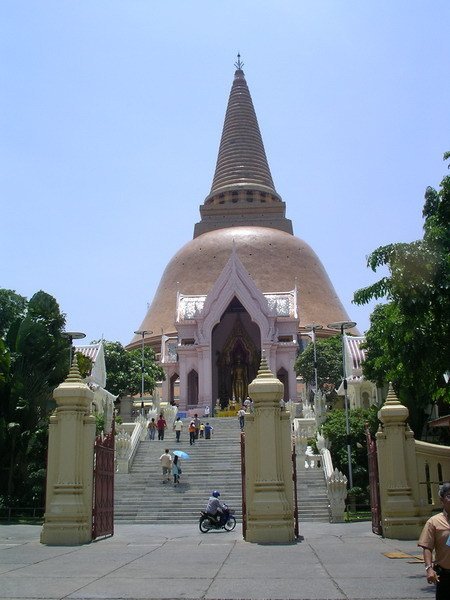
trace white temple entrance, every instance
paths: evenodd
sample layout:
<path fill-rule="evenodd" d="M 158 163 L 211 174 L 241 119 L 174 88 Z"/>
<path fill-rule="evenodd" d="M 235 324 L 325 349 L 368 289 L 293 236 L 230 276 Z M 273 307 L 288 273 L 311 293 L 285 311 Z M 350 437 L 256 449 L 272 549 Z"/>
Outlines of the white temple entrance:
<path fill-rule="evenodd" d="M 219 399 L 221 407 L 225 408 L 233 399 L 238 404 L 243 402 L 248 394 L 248 385 L 256 376 L 260 362 L 261 352 L 261 334 L 258 326 L 252 321 L 250 315 L 235 295 L 222 315 L 219 323 L 213 328 L 211 344 L 213 360 L 212 379 L 212 399 Z"/>
<path fill-rule="evenodd" d="M 223 408 L 232 401 L 241 404 L 248 395 L 248 386 L 257 375 L 263 349 L 269 364 L 283 383 L 285 400 L 296 400 L 296 375 L 293 367 L 298 348 L 297 337 L 298 325 L 297 302 L 297 290 L 264 293 L 258 289 L 237 255 L 234 249 L 227 263 L 211 289 L 204 295 L 177 294 L 176 336 L 163 336 L 161 347 L 161 362 L 166 374 L 166 380 L 163 385 L 163 398 L 173 399 L 172 387 L 175 379 L 179 377 L 179 406 L 181 410 L 200 409 L 207 407 L 213 412 L 218 399 Z"/>

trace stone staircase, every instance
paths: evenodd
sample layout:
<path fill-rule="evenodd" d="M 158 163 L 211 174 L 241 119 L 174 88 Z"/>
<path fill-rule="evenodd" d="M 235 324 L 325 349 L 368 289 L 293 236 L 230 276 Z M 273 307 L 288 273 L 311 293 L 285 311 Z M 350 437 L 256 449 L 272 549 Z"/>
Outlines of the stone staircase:
<path fill-rule="evenodd" d="M 329 516 L 328 501 L 323 469 L 312 469 L 310 468 L 306 469 L 304 465 L 304 458 L 297 455 L 297 489 L 299 516 L 300 523 L 304 521 L 329 522 Z"/>
<path fill-rule="evenodd" d="M 241 520 L 240 430 L 237 418 L 212 418 L 208 420 L 214 428 L 211 439 L 199 438 L 193 446 L 189 446 L 188 424 L 185 420 L 180 443 L 175 443 L 175 433 L 170 429 L 166 430 L 165 441 L 141 441 L 130 474 L 116 474 L 115 485 L 115 522 L 151 523 L 172 522 L 187 523 L 199 518 L 199 511 L 204 508 L 212 490 L 217 489 L 222 493 L 221 499 L 227 503 L 235 512 L 236 517 Z M 175 487 L 172 483 L 162 483 L 162 474 L 159 458 L 166 448 L 183 450 L 190 455 L 190 460 L 181 460 L 182 473 L 179 485 Z"/>
<path fill-rule="evenodd" d="M 185 420 L 180 444 L 175 443 L 175 433 L 168 428 L 164 441 L 146 441 L 141 442 L 135 457 L 131 472 L 127 474 L 115 474 L 115 521 L 125 523 L 191 523 L 199 517 L 200 510 L 204 508 L 212 489 L 221 490 L 221 498 L 234 510 L 237 520 L 242 521 L 242 503 L 240 453 L 240 432 L 237 418 L 232 418 L 210 418 L 209 422 L 214 428 L 212 438 L 208 440 L 199 438 L 194 445 L 190 447 L 186 421 Z M 326 508 L 326 493 L 322 470 L 305 470 L 301 460 L 297 457 L 299 508 L 300 520 L 328 520 L 328 515 Z M 190 459 L 181 461 L 182 473 L 179 486 L 175 486 L 171 483 L 162 483 L 162 476 L 159 458 L 165 448 L 182 450 L 190 454 Z M 316 508 L 315 496 L 318 500 Z"/>

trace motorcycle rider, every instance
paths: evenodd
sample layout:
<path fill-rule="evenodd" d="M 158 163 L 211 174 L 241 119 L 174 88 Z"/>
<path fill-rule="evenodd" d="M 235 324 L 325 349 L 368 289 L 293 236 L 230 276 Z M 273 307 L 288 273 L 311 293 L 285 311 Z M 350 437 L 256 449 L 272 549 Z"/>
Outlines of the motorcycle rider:
<path fill-rule="evenodd" d="M 209 499 L 206 508 L 206 513 L 214 518 L 220 525 L 224 525 L 227 521 L 229 516 L 229 513 L 227 505 L 219 500 L 220 494 L 219 490 L 213 490 Z"/>

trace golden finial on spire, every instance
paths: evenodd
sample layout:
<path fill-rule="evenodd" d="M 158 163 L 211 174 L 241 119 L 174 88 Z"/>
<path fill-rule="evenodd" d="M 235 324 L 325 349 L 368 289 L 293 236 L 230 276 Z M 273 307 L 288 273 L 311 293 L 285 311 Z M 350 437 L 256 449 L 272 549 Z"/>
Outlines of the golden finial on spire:
<path fill-rule="evenodd" d="M 239 52 L 237 55 L 237 62 L 234 63 L 235 67 L 239 70 L 242 70 L 242 68 L 244 65 L 245 64 L 241 61 L 241 57 Z"/>

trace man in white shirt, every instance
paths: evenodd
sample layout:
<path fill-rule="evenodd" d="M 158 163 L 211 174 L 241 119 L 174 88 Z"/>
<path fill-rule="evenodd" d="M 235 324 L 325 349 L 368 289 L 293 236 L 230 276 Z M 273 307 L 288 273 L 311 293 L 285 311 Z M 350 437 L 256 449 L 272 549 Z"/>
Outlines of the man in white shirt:
<path fill-rule="evenodd" d="M 244 427 L 245 417 L 245 411 L 242 407 L 238 412 L 237 415 L 239 419 L 239 423 L 241 431 L 243 431 Z"/>
<path fill-rule="evenodd" d="M 165 449 L 165 453 L 160 456 L 160 462 L 162 467 L 163 483 L 165 483 L 171 479 L 170 474 L 171 476 L 172 458 L 169 449 Z"/>
<path fill-rule="evenodd" d="M 174 424 L 174 428 L 176 435 L 176 442 L 180 442 L 180 437 L 183 425 L 183 424 L 180 417 L 177 417 L 177 418 Z"/>

